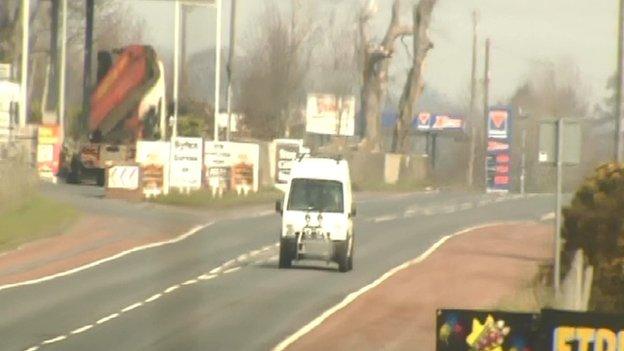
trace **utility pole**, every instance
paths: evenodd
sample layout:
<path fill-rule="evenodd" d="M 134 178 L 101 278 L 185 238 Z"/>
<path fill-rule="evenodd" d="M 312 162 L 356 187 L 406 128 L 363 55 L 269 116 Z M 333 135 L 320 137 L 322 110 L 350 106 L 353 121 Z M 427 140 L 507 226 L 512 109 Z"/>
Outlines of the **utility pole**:
<path fill-rule="evenodd" d="M 174 4 L 174 68 L 173 91 L 173 105 L 172 138 L 172 144 L 177 136 L 178 110 L 179 80 L 179 76 L 180 46 L 179 42 L 180 38 L 180 4 L 179 0 L 176 0 Z"/>
<path fill-rule="evenodd" d="M 614 161 L 618 162 L 622 162 L 623 151 L 622 138 L 622 123 L 624 110 L 622 105 L 623 101 L 624 69 L 624 43 L 623 45 L 624 37 L 624 0 L 620 0 L 619 3 L 618 22 L 617 69 L 616 105 L 615 118 Z"/>
<path fill-rule="evenodd" d="M 18 111 L 19 113 L 19 127 L 26 127 L 27 119 L 28 104 L 27 100 L 28 80 L 29 43 L 29 28 L 30 0 L 22 0 L 21 6 L 22 34 L 21 70 L 20 79 L 20 94 Z"/>
<path fill-rule="evenodd" d="M 221 40 L 222 4 L 222 0 L 216 0 L 216 37 L 215 60 L 215 89 L 214 96 L 215 94 L 214 109 L 214 141 L 218 143 L 219 139 L 218 117 L 220 106 L 220 87 L 221 53 Z"/>
<path fill-rule="evenodd" d="M 485 61 L 483 87 L 483 94 L 484 132 L 484 159 L 483 167 L 484 175 L 484 182 L 485 188 L 487 191 L 487 157 L 488 135 L 489 103 L 490 74 L 490 47 L 491 43 L 488 37 L 485 44 Z"/>
<path fill-rule="evenodd" d="M 470 188 L 472 188 L 474 184 L 474 173 L 475 169 L 474 165 L 476 156 L 477 123 L 476 102 L 477 78 L 476 74 L 477 56 L 477 37 L 478 13 L 475 9 L 473 12 L 473 40 L 471 78 L 470 104 L 469 108 L 470 132 L 470 153 L 467 174 L 467 183 Z"/>
<path fill-rule="evenodd" d="M 561 243 L 562 209 L 562 176 L 563 154 L 564 143 L 563 136 L 564 120 L 560 117 L 557 121 L 557 145 L 556 150 L 557 154 L 556 167 L 557 178 L 556 183 L 556 199 L 555 228 L 556 226 L 555 235 L 555 248 L 554 281 L 555 297 L 558 298 L 560 290 L 561 262 Z"/>
<path fill-rule="evenodd" d="M 232 86 L 233 66 L 234 54 L 235 50 L 236 28 L 236 0 L 231 0 L 230 28 L 229 56 L 228 61 L 227 71 L 228 77 L 227 100 L 227 112 L 228 116 L 226 136 L 226 140 L 230 141 L 231 126 L 232 110 L 231 112 L 232 98 Z"/>
<path fill-rule="evenodd" d="M 64 141 L 65 135 L 65 114 L 66 72 L 67 43 L 67 0 L 62 0 L 61 13 L 61 45 L 60 64 L 59 77 L 58 100 L 58 114 L 60 129 L 62 134 L 60 139 Z"/>
<path fill-rule="evenodd" d="M 94 0 L 86 0 L 86 28 L 84 48 L 84 59 L 83 82 L 83 98 L 82 111 L 83 115 L 82 118 L 81 129 L 86 129 L 88 126 L 88 121 L 90 110 L 90 91 L 92 83 L 91 80 L 92 50 L 94 19 Z"/>
<path fill-rule="evenodd" d="M 59 4 L 60 0 L 51 0 L 51 13 L 50 36 L 50 58 L 49 65 L 50 69 L 49 84 L 49 95 L 47 96 L 47 100 L 44 106 L 48 109 L 57 111 L 56 117 L 57 119 L 57 123 L 59 123 L 60 116 L 58 114 L 58 110 L 55 105 L 57 103 L 58 73 L 59 69 L 58 60 L 58 33 L 59 11 Z"/>

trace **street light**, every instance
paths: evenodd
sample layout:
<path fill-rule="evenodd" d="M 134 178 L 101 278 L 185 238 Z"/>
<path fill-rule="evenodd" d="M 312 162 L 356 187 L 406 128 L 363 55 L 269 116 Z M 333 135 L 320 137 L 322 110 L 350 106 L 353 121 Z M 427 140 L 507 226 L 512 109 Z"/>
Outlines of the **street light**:
<path fill-rule="evenodd" d="M 217 117 L 220 109 L 220 76 L 221 64 L 220 60 L 221 56 L 221 32 L 222 0 L 177 0 L 175 4 L 175 12 L 174 33 L 175 37 L 174 44 L 174 106 L 174 134 L 177 130 L 178 104 L 179 74 L 179 53 L 180 49 L 179 38 L 179 19 L 180 5 L 192 6 L 211 7 L 216 8 L 216 37 L 215 66 L 214 119 L 214 141 L 218 141 L 219 138 L 218 121 Z"/>

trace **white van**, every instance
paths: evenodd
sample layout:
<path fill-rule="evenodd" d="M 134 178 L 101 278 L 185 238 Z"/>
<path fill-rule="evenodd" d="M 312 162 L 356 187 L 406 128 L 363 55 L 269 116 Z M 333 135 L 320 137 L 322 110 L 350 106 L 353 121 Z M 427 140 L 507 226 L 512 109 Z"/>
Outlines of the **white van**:
<path fill-rule="evenodd" d="M 303 157 L 294 163 L 286 189 L 283 201 L 276 201 L 276 211 L 282 215 L 279 268 L 289 268 L 294 260 L 312 259 L 338 262 L 339 271 L 344 272 L 352 269 L 353 265 L 354 238 L 353 221 L 356 211 L 353 201 L 349 169 L 347 161 L 338 159 Z"/>

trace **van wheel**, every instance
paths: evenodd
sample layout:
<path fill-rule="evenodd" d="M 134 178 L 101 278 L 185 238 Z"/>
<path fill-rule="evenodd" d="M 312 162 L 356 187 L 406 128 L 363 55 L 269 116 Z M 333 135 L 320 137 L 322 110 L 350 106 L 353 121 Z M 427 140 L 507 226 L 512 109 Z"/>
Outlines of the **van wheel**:
<path fill-rule="evenodd" d="M 77 184 L 81 183 L 81 165 L 79 160 L 74 156 L 71 161 L 69 173 L 67 175 L 66 182 L 70 184 Z"/>
<path fill-rule="evenodd" d="M 279 264 L 279 268 L 290 268 L 292 265 L 292 261 L 295 257 L 296 251 L 296 241 L 292 240 L 284 239 L 282 238 L 280 241 Z"/>
<path fill-rule="evenodd" d="M 98 170 L 96 174 L 96 183 L 98 187 L 104 187 L 105 185 L 106 180 L 105 177 L 105 170 Z"/>
<path fill-rule="evenodd" d="M 350 269 L 349 266 L 348 243 L 345 239 L 345 241 L 334 241 L 334 250 L 335 260 L 338 264 L 339 268 L 337 269 L 341 272 L 346 272 Z"/>

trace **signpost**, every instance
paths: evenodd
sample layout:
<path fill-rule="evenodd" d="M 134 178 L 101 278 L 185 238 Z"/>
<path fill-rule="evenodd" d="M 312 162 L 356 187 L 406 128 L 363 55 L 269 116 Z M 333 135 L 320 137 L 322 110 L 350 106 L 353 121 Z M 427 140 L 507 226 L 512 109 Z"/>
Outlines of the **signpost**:
<path fill-rule="evenodd" d="M 511 132 L 511 115 L 508 109 L 504 108 L 493 108 L 488 112 L 487 131 L 487 144 L 485 168 L 486 180 L 486 192 L 500 192 L 507 193 L 510 189 L 510 176 L 511 154 L 510 150 Z"/>
<path fill-rule="evenodd" d="M 306 132 L 311 133 L 327 135 L 353 136 L 355 131 L 355 97 L 351 96 L 339 97 L 335 95 L 325 94 L 309 94 L 306 109 Z"/>
<path fill-rule="evenodd" d="M 577 121 L 568 121 L 561 118 L 556 120 L 542 122 L 540 126 L 539 145 L 539 150 L 538 161 L 544 163 L 556 163 L 556 180 L 555 237 L 555 252 L 554 285 L 555 291 L 558 295 L 560 288 L 561 254 L 561 240 L 560 236 L 562 220 L 561 216 L 563 163 L 572 165 L 580 163 L 581 130 L 580 125 Z"/>

